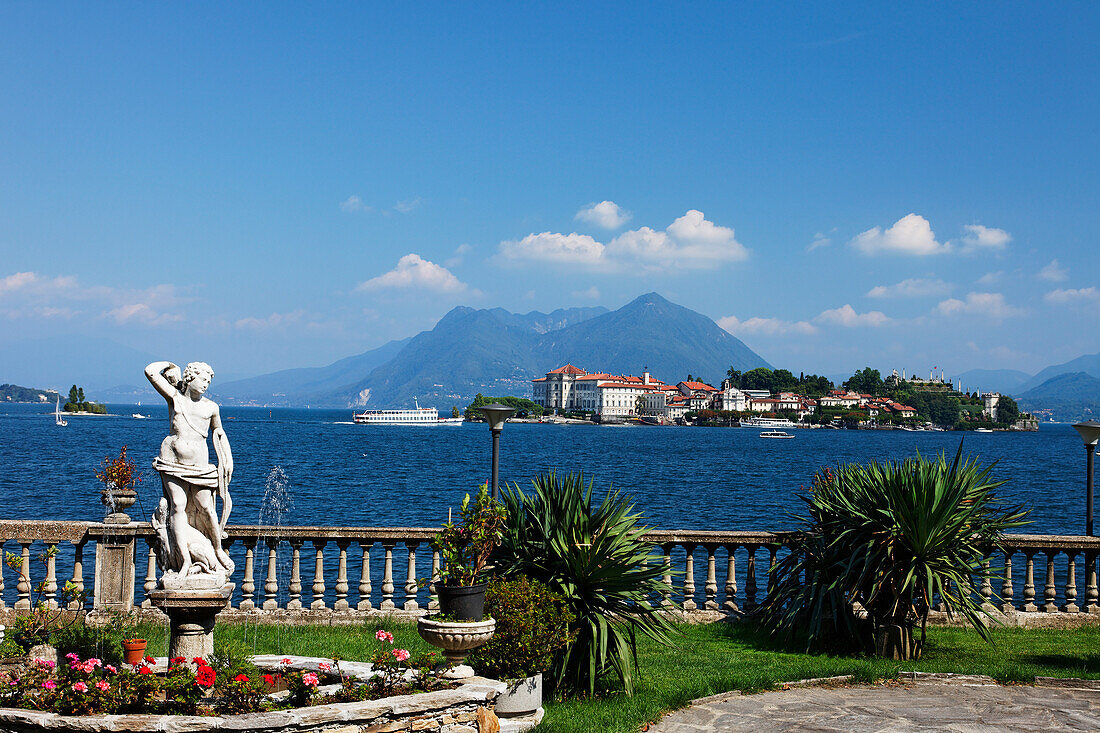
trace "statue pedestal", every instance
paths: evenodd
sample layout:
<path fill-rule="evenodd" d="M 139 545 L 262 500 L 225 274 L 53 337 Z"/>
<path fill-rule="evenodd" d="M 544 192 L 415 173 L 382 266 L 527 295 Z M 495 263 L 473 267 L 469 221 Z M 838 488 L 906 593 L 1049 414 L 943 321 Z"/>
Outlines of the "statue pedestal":
<path fill-rule="evenodd" d="M 183 657 L 192 669 L 196 667 L 191 660 L 198 656 L 208 661 L 213 652 L 213 632 L 216 614 L 228 607 L 235 584 L 229 583 L 218 589 L 158 589 L 150 593 L 151 603 L 169 616 L 170 624 L 169 658 Z"/>

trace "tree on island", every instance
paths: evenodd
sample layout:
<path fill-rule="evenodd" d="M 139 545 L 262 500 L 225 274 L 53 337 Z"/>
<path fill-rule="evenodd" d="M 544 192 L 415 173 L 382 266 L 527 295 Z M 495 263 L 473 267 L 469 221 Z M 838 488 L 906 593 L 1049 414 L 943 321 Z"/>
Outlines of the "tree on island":
<path fill-rule="evenodd" d="M 529 415 L 541 416 L 544 411 L 542 406 L 528 399 L 511 396 L 499 397 L 486 397 L 478 392 L 474 399 L 466 409 L 464 414 L 467 421 L 484 421 L 485 417 L 479 408 L 489 404 L 496 403 L 507 405 L 515 410 L 514 415 L 518 417 L 523 417 Z"/>
<path fill-rule="evenodd" d="M 1020 415 L 1020 411 L 1016 402 L 1013 398 L 1002 395 L 998 402 L 997 409 L 997 422 L 1011 425 L 1016 423 L 1019 419 Z"/>
<path fill-rule="evenodd" d="M 884 391 L 884 384 L 880 372 L 876 369 L 872 369 L 868 366 L 861 370 L 855 372 L 844 384 L 846 388 L 852 391 L 863 394 L 869 394 L 874 396 L 881 395 Z"/>
<path fill-rule="evenodd" d="M 84 395 L 83 389 L 74 385 L 70 388 L 68 399 L 63 408 L 67 412 L 87 412 L 99 414 L 106 414 L 106 406 L 102 404 L 86 401 Z"/>

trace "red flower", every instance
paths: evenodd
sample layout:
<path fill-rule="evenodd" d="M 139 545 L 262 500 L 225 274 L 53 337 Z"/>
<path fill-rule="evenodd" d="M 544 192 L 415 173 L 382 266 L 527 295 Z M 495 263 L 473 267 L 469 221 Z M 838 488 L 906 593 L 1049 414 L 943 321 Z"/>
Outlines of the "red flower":
<path fill-rule="evenodd" d="M 144 661 L 150 664 L 154 664 L 155 663 L 155 659 L 153 657 L 149 656 L 144 656 Z"/>
<path fill-rule="evenodd" d="M 274 687 L 275 681 L 271 674 L 264 674 L 263 679 L 266 684 L 271 687 Z"/>
<path fill-rule="evenodd" d="M 238 674 L 234 679 L 234 681 L 239 682 L 249 682 L 249 677 L 244 674 Z"/>
<path fill-rule="evenodd" d="M 196 683 L 203 687 L 212 687 L 216 678 L 216 673 L 213 668 L 205 665 L 200 665 L 196 673 Z"/>
<path fill-rule="evenodd" d="M 173 665 L 177 665 L 185 662 L 187 660 L 183 657 L 174 657 L 169 661 Z"/>
<path fill-rule="evenodd" d="M 142 665 L 138 671 L 140 675 L 141 674 L 145 675 L 152 674 L 152 670 L 148 666 Z"/>
<path fill-rule="evenodd" d="M 194 657 L 191 661 L 195 664 L 199 666 L 206 666 L 207 664 L 203 658 L 199 657 Z"/>

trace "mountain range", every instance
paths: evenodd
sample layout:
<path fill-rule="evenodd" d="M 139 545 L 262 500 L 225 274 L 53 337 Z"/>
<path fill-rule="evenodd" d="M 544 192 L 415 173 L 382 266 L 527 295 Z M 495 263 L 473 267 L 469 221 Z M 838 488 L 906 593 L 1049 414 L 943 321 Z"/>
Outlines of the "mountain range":
<path fill-rule="evenodd" d="M 601 307 L 561 309 L 548 313 L 515 314 L 502 309 L 453 308 L 431 330 L 321 368 L 289 370 L 224 384 L 211 389 L 212 395 L 226 402 L 344 407 L 411 407 L 415 398 L 430 406 L 465 405 L 479 392 L 495 396 L 530 394 L 532 379 L 568 362 L 589 370 L 638 375 L 645 367 L 659 379 L 676 382 L 691 373 L 712 382 L 721 381 L 730 365 L 743 371 L 769 365 L 764 359 L 705 316 L 670 302 L 656 293 L 648 293 L 613 312 Z"/>

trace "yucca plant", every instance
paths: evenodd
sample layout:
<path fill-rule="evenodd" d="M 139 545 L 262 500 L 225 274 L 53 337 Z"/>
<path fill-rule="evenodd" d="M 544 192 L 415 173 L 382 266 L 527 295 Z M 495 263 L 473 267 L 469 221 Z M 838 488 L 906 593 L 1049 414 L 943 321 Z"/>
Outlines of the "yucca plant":
<path fill-rule="evenodd" d="M 937 598 L 950 617 L 963 617 L 984 639 L 989 640 L 986 614 L 974 582 L 990 549 L 1001 548 L 1000 539 L 1006 530 L 1025 524 L 1026 510 L 1001 503 L 995 490 L 1006 482 L 989 478 L 994 465 L 983 467 L 972 456 L 963 461 L 961 444 L 951 463 L 942 452 L 937 459 L 916 458 L 865 465 L 850 464 L 816 474 L 809 494 L 801 497 L 809 506 L 809 518 L 804 520 L 804 531 L 793 536 L 789 554 L 774 566 L 774 586 L 763 607 L 763 620 L 778 637 L 804 639 L 807 648 L 858 647 L 886 656 L 905 659 L 919 657 L 924 645 L 928 614 Z M 920 627 L 920 640 L 914 640 L 915 628 Z"/>
<path fill-rule="evenodd" d="M 628 497 L 609 491 L 599 504 L 593 505 L 593 483 L 579 473 L 560 476 L 550 471 L 533 479 L 533 493 L 526 494 L 513 484 L 502 498 L 508 510 L 508 521 L 496 566 L 501 574 L 522 574 L 537 580 L 564 596 L 573 614 L 573 640 L 556 659 L 550 674 L 557 690 L 594 694 L 598 678 L 608 671 L 617 677 L 627 694 L 632 694 L 634 674 L 637 668 L 637 633 L 642 633 L 663 644 L 669 644 L 674 628 L 661 613 L 657 601 L 668 588 L 662 578 L 664 566 L 650 558 L 650 546 L 644 538 L 646 530 Z"/>

